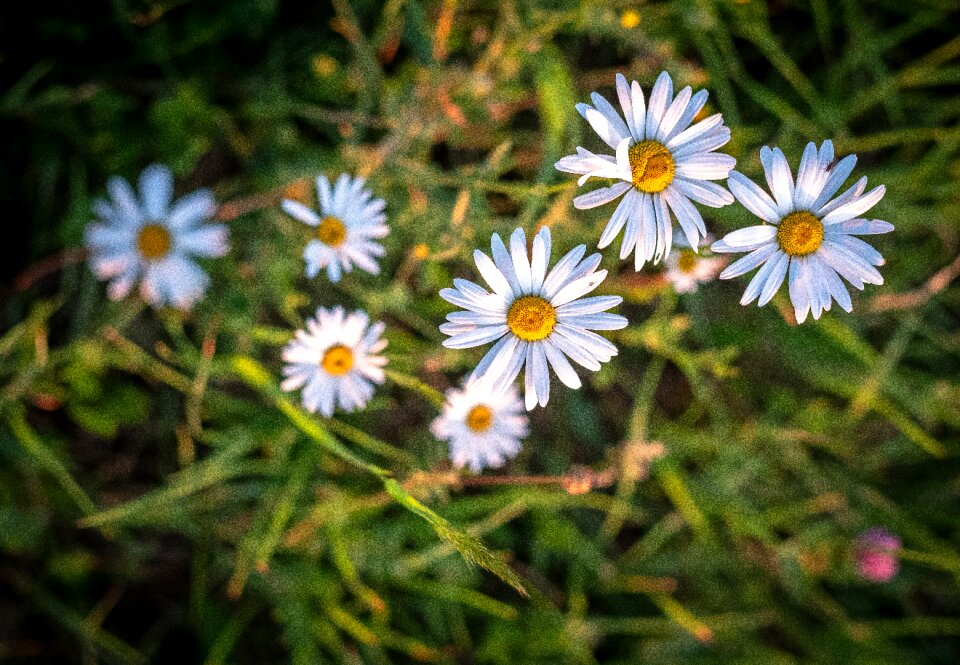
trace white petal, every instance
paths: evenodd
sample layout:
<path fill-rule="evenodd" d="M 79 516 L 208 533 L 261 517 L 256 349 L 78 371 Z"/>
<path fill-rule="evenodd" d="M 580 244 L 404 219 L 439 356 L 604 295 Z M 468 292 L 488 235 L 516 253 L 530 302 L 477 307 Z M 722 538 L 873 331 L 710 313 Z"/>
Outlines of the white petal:
<path fill-rule="evenodd" d="M 647 113 L 645 137 L 652 139 L 657 136 L 659 126 L 668 106 L 673 96 L 673 83 L 671 78 L 667 72 L 663 71 L 658 77 L 653 87 L 651 94 L 649 108 Z"/>
<path fill-rule="evenodd" d="M 184 228 L 195 225 L 212 217 L 218 208 L 213 193 L 205 189 L 200 189 L 186 195 L 174 202 L 167 218 L 168 225 L 174 229 Z"/>
<path fill-rule="evenodd" d="M 302 222 L 311 226 L 317 226 L 321 220 L 318 214 L 308 207 L 297 201 L 289 199 L 283 199 L 281 202 L 281 208 L 289 215 Z"/>
<path fill-rule="evenodd" d="M 510 245 L 510 250 L 514 269 L 520 289 L 520 293 L 528 294 L 531 293 L 532 278 L 530 262 L 528 254 L 525 232 L 522 228 L 518 228 L 511 234 Z"/>
<path fill-rule="evenodd" d="M 548 338 L 543 341 L 542 344 L 547 360 L 562 383 L 568 387 L 574 389 L 579 389 L 582 384 L 579 377 L 565 356 L 553 342 Z"/>
<path fill-rule="evenodd" d="M 754 215 L 772 224 L 778 224 L 781 219 L 774 202 L 762 189 L 745 176 L 736 171 L 731 171 L 727 180 L 727 184 L 735 198 Z"/>
<path fill-rule="evenodd" d="M 856 155 L 849 155 L 837 163 L 833 168 L 829 170 L 829 174 L 825 184 L 810 207 L 811 210 L 819 210 L 840 188 L 852 172 L 856 164 L 857 160 Z"/>
<path fill-rule="evenodd" d="M 645 125 L 646 123 L 646 107 L 645 98 L 641 86 L 636 80 L 631 83 L 631 95 L 634 124 L 637 134 L 636 139 L 641 140 L 646 137 Z"/>
<path fill-rule="evenodd" d="M 797 174 L 796 183 L 795 202 L 798 209 L 804 210 L 808 209 L 820 191 L 814 191 L 820 172 L 818 151 L 815 143 L 808 142 L 803 152 Z"/>
<path fill-rule="evenodd" d="M 622 303 L 623 298 L 619 296 L 593 296 L 574 301 L 561 306 L 557 308 L 557 313 L 558 317 L 591 314 L 604 311 Z"/>
<path fill-rule="evenodd" d="M 794 180 L 788 163 L 782 151 L 778 148 L 771 149 L 765 146 L 760 149 L 760 156 L 764 169 L 769 189 L 773 194 L 776 201 L 778 210 L 783 217 L 795 209 L 793 196 L 794 192 Z"/>
<path fill-rule="evenodd" d="M 758 267 L 769 258 L 779 251 L 778 245 L 772 243 L 762 247 L 739 259 L 726 268 L 719 276 L 720 279 L 729 279 L 741 275 Z"/>
<path fill-rule="evenodd" d="M 586 251 L 586 245 L 578 245 L 560 259 L 550 272 L 544 282 L 542 293 L 543 297 L 550 299 L 556 294 L 556 291 L 563 287 L 583 257 Z"/>
<path fill-rule="evenodd" d="M 607 275 L 607 270 L 601 270 L 572 281 L 565 286 L 555 295 L 550 299 L 550 304 L 557 307 L 572 301 L 595 289 L 604 280 Z"/>
<path fill-rule="evenodd" d="M 707 132 L 722 124 L 722 114 L 718 113 L 702 120 L 686 129 L 675 136 L 666 143 L 667 149 L 672 151 L 681 148 L 687 143 L 695 140 Z"/>
<path fill-rule="evenodd" d="M 528 347 L 528 357 L 526 369 L 528 377 L 531 373 L 536 387 L 537 400 L 540 406 L 545 406 L 548 402 L 550 391 L 550 376 L 545 351 L 542 343 L 531 343 Z"/>
<path fill-rule="evenodd" d="M 107 189 L 113 201 L 116 210 L 120 217 L 126 219 L 139 221 L 143 219 L 143 213 L 136 196 L 131 186 L 125 179 L 113 175 L 107 182 Z"/>
<path fill-rule="evenodd" d="M 629 85 L 626 79 L 622 74 L 618 72 L 615 78 L 618 97 L 629 130 L 633 139 L 640 139 L 642 135 L 642 128 L 639 134 L 637 128 L 634 122 L 633 107 Z"/>
<path fill-rule="evenodd" d="M 663 142 L 668 143 L 675 137 L 690 126 L 690 124 L 696 116 L 703 108 L 708 98 L 708 92 L 705 90 L 699 90 L 691 99 L 687 105 L 686 109 L 671 131 L 663 133 Z"/>
<path fill-rule="evenodd" d="M 715 180 L 727 178 L 731 169 L 735 168 L 736 160 L 731 156 L 720 153 L 697 153 L 697 154 L 678 160 L 675 171 L 676 175 L 693 179 Z"/>
<path fill-rule="evenodd" d="M 853 219 L 843 222 L 837 223 L 825 230 L 829 236 L 838 233 L 852 235 L 864 235 L 883 234 L 893 231 L 895 227 L 888 222 L 880 220 Z"/>
<path fill-rule="evenodd" d="M 511 293 L 511 289 L 507 280 L 489 257 L 480 250 L 474 250 L 474 260 L 482 276 L 493 291 L 502 296 L 506 296 Z"/>
<path fill-rule="evenodd" d="M 228 240 L 229 232 L 227 226 L 222 224 L 207 224 L 185 231 L 176 238 L 176 247 L 191 255 L 203 257 L 219 257 L 225 255 L 229 249 Z"/>
<path fill-rule="evenodd" d="M 691 180 L 676 176 L 672 185 L 688 198 L 698 203 L 715 208 L 719 208 L 734 202 L 734 196 L 720 185 L 706 180 Z"/>
<path fill-rule="evenodd" d="M 661 143 L 665 142 L 667 137 L 673 132 L 678 122 L 685 113 L 690 101 L 692 94 L 692 87 L 686 86 L 678 93 L 663 116 L 658 126 L 656 137 Z"/>
<path fill-rule="evenodd" d="M 496 266 L 506 278 L 513 292 L 519 293 L 521 289 L 513 264 L 512 258 L 499 234 L 492 234 L 491 247 L 493 259 Z"/>
<path fill-rule="evenodd" d="M 173 197 L 173 176 L 168 168 L 159 164 L 151 164 L 143 170 L 138 181 L 143 211 L 147 218 L 153 220 L 159 220 L 166 217 L 168 209 Z"/>
<path fill-rule="evenodd" d="M 470 348 L 488 343 L 500 338 L 510 330 L 506 324 L 501 325 L 483 326 L 470 331 L 459 333 L 441 342 L 445 348 L 458 349 Z"/>
<path fill-rule="evenodd" d="M 743 228 L 726 235 L 722 240 L 725 246 L 736 248 L 740 247 L 745 248 L 758 244 L 770 242 L 777 236 L 777 227 L 770 225 L 760 225 Z M 713 251 L 718 251 L 717 246 L 714 242 Z"/>
<path fill-rule="evenodd" d="M 790 299 L 794 306 L 797 323 L 803 323 L 812 305 L 811 280 L 805 257 L 793 257 L 790 263 L 788 284 Z"/>
<path fill-rule="evenodd" d="M 575 208 L 583 210 L 590 209 L 606 203 L 618 197 L 631 188 L 632 184 L 625 182 L 619 182 L 607 187 L 602 187 L 585 194 L 576 197 L 573 202 Z"/>
<path fill-rule="evenodd" d="M 591 99 L 596 109 L 601 113 L 608 122 L 613 131 L 614 135 L 620 136 L 617 144 L 625 138 L 631 138 L 631 133 L 624 121 L 619 114 L 605 97 L 595 92 L 591 94 Z"/>
<path fill-rule="evenodd" d="M 885 185 L 880 185 L 866 194 L 847 203 L 833 210 L 821 219 L 822 224 L 826 227 L 839 222 L 843 222 L 854 218 L 873 207 L 885 194 Z"/>
<path fill-rule="evenodd" d="M 758 306 L 764 306 L 770 301 L 779 289 L 786 275 L 790 258 L 786 253 L 779 252 L 762 267 L 758 274 L 765 269 L 769 269 L 764 278 L 764 284 L 758 302 Z"/>
<path fill-rule="evenodd" d="M 631 210 L 639 206 L 640 202 L 640 197 L 637 190 L 631 189 L 621 200 L 607 224 L 598 242 L 598 248 L 602 249 L 608 246 L 617 236 L 627 221 Z"/>
<path fill-rule="evenodd" d="M 531 293 L 540 294 L 546 275 L 546 271 L 550 258 L 552 246 L 551 232 L 549 227 L 545 226 L 534 236 L 531 259 Z"/>

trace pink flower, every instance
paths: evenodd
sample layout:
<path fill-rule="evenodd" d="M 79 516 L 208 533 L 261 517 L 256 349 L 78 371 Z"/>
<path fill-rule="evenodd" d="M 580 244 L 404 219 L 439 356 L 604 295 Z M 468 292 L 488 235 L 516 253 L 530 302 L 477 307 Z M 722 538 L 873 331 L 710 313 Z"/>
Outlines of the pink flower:
<path fill-rule="evenodd" d="M 887 582 L 893 579 L 899 570 L 899 563 L 897 555 L 902 546 L 901 540 L 895 535 L 884 529 L 876 527 L 864 532 L 857 537 L 854 547 L 854 552 L 858 574 L 864 579 L 874 582 Z"/>

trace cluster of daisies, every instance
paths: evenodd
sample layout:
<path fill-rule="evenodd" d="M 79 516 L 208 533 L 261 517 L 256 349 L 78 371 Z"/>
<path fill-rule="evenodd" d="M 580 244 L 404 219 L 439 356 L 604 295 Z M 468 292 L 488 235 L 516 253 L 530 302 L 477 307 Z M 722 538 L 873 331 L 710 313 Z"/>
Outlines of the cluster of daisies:
<path fill-rule="evenodd" d="M 881 284 L 882 255 L 857 236 L 890 232 L 891 223 L 860 217 L 884 196 L 883 185 L 866 192 L 866 176 L 837 196 L 857 161 L 852 155 L 836 161 L 832 141 L 805 146 L 795 178 L 781 149 L 763 147 L 759 153 L 769 193 L 735 169 L 736 159 L 719 151 L 731 138 L 720 113 L 699 120 L 708 94 L 686 87 L 675 93 L 671 76 L 661 72 L 647 99 L 638 82 L 615 76 L 620 111 L 598 93 L 576 108 L 613 154 L 597 154 L 581 147 L 555 164 L 558 170 L 579 175 L 579 186 L 596 177 L 605 184 L 573 199 L 576 209 L 589 209 L 620 199 L 597 243 L 602 250 L 622 234 L 619 259 L 634 255 L 634 268 L 665 262 L 666 276 L 681 293 L 717 276 L 726 280 L 757 269 L 740 302 L 769 303 L 786 279 L 797 322 L 817 318 L 836 301 L 846 311 L 853 309 L 845 281 L 862 290 L 864 283 Z M 619 296 L 592 295 L 608 274 L 598 269 L 602 256 L 579 244 L 552 264 L 553 244 L 549 228 L 543 227 L 529 240 L 521 227 L 505 239 L 493 233 L 489 254 L 475 249 L 474 262 L 486 286 L 459 278 L 439 296 L 461 309 L 447 315 L 444 346 L 458 350 L 493 343 L 461 388 L 451 389 L 431 432 L 449 445 L 453 464 L 475 470 L 499 466 L 518 453 L 529 428 L 525 410 L 548 404 L 552 372 L 566 387 L 579 388 L 582 381 L 574 365 L 595 372 L 618 351 L 600 332 L 625 328 L 628 319 L 608 311 L 622 302 Z M 188 308 L 204 295 L 210 280 L 195 259 L 222 256 L 229 250 L 226 226 L 211 222 L 218 206 L 209 190 L 200 190 L 174 201 L 172 175 L 167 168 L 153 164 L 141 174 L 137 192 L 121 177 L 108 181 L 109 200 L 98 200 L 93 207 L 100 221 L 89 225 L 86 237 L 95 274 L 108 282 L 109 297 L 123 298 L 139 283 L 139 294 L 152 305 Z M 337 408 L 348 412 L 364 407 L 385 377 L 384 323 L 372 323 L 365 312 L 320 308 L 283 350 L 283 390 L 300 390 L 304 408 L 330 418 Z M 375 198 L 363 179 L 343 174 L 333 184 L 323 176 L 317 177 L 317 211 L 295 200 L 283 200 L 281 209 L 313 230 L 303 254 L 308 278 L 324 273 L 334 283 L 355 267 L 376 275 L 385 249 L 379 241 L 388 234 L 384 199 Z M 762 222 L 712 241 L 698 206 L 720 208 L 736 201 Z M 747 254 L 728 265 L 723 253 Z M 523 397 L 513 384 L 523 370 Z M 707 246 L 714 255 L 699 254 Z"/>

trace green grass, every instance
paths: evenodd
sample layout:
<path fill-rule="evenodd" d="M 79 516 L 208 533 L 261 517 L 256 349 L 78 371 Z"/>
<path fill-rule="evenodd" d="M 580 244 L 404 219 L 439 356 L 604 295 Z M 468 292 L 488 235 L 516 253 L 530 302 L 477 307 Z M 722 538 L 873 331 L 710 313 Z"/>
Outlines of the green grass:
<path fill-rule="evenodd" d="M 960 9 L 941 0 L 586 2 L 356 1 L 298 7 L 262 1 L 135 3 L 118 0 L 105 7 L 38 9 L 21 25 L 2 22 L 0 119 L 8 137 L 0 197 L 23 240 L 11 249 L 0 346 L 0 659 L 12 662 L 385 663 L 955 663 L 960 657 L 960 286 L 953 282 L 960 239 Z M 469 254 L 496 233 L 550 224 L 557 252 L 595 243 L 612 209 L 574 211 L 575 179 L 552 168 L 558 157 L 599 142 L 573 108 L 595 90 L 610 95 L 617 70 L 649 87 L 663 68 L 680 84 L 710 89 L 709 109 L 724 112 L 739 170 L 758 179 L 760 145 L 780 145 L 795 167 L 805 142 L 832 138 L 840 154 L 859 153 L 857 173 L 888 189 L 873 214 L 897 227 L 873 242 L 886 258 L 885 284 L 854 295 L 854 314 L 835 311 L 795 327 L 784 293 L 763 309 L 739 307 L 743 278 L 678 297 L 647 268 L 638 276 L 607 249 L 605 292 L 622 294 L 629 328 L 609 335 L 622 352 L 576 392 L 556 385 L 548 407 L 535 411 L 524 451 L 506 469 L 474 477 L 451 474 L 444 447 L 428 433 L 442 392 L 474 366 L 482 352 L 445 350 L 437 326 L 451 307 L 436 295 L 457 276 L 475 277 Z M 232 253 L 208 264 L 214 286 L 192 314 L 151 310 L 135 300 L 111 302 L 75 250 L 109 174 L 132 178 L 152 160 L 171 165 L 182 191 L 210 185 L 230 218 Z M 278 389 L 280 348 L 318 305 L 360 307 L 388 324 L 389 379 L 365 411 L 326 420 L 309 415 Z M 354 272 L 337 285 L 303 278 L 304 229 L 277 206 L 319 173 L 360 172 L 386 201 L 391 230 L 381 278 Z M 878 524 L 904 539 L 901 573 L 887 585 L 858 579 L 849 552 L 856 534 Z M 716 236 L 748 224 L 747 211 L 732 205 L 703 215 Z M 644 477 L 627 458 L 643 440 L 662 442 L 665 452 Z M 639 26 L 621 27 L 627 9 L 639 12 Z M 579 478 L 593 481 L 591 492 L 568 492 Z"/>

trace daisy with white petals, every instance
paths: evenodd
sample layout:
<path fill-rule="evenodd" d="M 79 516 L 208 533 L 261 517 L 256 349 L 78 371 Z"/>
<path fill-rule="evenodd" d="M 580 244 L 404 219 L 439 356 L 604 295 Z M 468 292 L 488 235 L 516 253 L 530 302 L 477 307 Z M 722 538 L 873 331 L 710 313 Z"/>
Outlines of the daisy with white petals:
<path fill-rule="evenodd" d="M 522 438 L 529 433 L 528 419 L 516 388 L 511 385 L 508 390 L 497 394 L 475 388 L 471 389 L 452 389 L 446 392 L 446 401 L 441 413 L 432 423 L 431 431 L 438 439 L 448 442 L 451 462 L 458 468 L 466 466 L 476 473 L 485 468 L 498 468 L 520 451 Z"/>
<path fill-rule="evenodd" d="M 173 175 L 167 167 L 153 163 L 140 174 L 137 193 L 124 178 L 112 177 L 106 185 L 111 199 L 97 199 L 92 207 L 99 220 L 88 225 L 85 234 L 92 270 L 99 279 L 109 280 L 108 294 L 113 300 L 125 297 L 139 280 L 139 291 L 144 300 L 154 306 L 172 305 L 187 310 L 202 297 L 209 285 L 210 278 L 194 261 L 194 257 L 220 257 L 228 252 L 228 230 L 225 225 L 206 223 L 216 211 L 217 205 L 212 193 L 205 189 L 195 191 L 177 200 L 173 201 Z"/>
<path fill-rule="evenodd" d="M 319 214 L 301 203 L 285 198 L 281 204 L 284 211 L 300 221 L 314 228 L 315 237 L 309 241 L 304 251 L 307 278 L 315 278 L 324 267 L 331 282 L 339 282 L 343 272 L 350 272 L 354 264 L 371 274 L 378 274 L 380 269 L 374 257 L 382 257 L 385 253 L 384 247 L 377 241 L 389 233 L 384 212 L 386 204 L 382 198 L 372 198 L 372 192 L 365 187 L 365 179 L 360 177 L 351 178 L 348 174 L 341 174 L 332 188 L 327 178 L 322 175 L 317 178 L 316 183 Z"/>
<path fill-rule="evenodd" d="M 388 360 L 379 354 L 387 345 L 387 340 L 381 338 L 385 325 L 379 322 L 370 325 L 367 314 L 358 310 L 348 315 L 340 306 L 331 309 L 317 308 L 315 319 L 308 319 L 305 330 L 298 330 L 294 339 L 282 350 L 282 358 L 287 364 L 283 369 L 284 379 L 280 387 L 286 392 L 302 388 L 302 401 L 304 408 L 311 412 L 319 411 L 323 416 L 332 417 L 336 405 L 348 412 L 364 407 L 372 396 L 375 384 L 382 384 L 385 376 L 383 368 Z"/>
<path fill-rule="evenodd" d="M 622 316 L 604 312 L 622 301 L 619 296 L 582 297 L 597 287 L 607 275 L 607 270 L 596 271 L 601 258 L 597 253 L 584 259 L 586 247 L 581 245 L 570 251 L 547 273 L 551 250 L 550 228 L 545 227 L 535 236 L 530 255 L 524 231 L 518 228 L 511 236 L 509 252 L 498 234 L 492 236 L 492 259 L 477 249 L 473 259 L 492 292 L 466 279 L 454 279 L 455 288 L 442 289 L 440 297 L 467 310 L 450 313 L 440 330 L 451 337 L 443 342 L 447 348 L 468 348 L 496 341 L 467 381 L 469 389 L 481 384 L 497 394 L 509 386 L 525 366 L 525 403 L 528 410 L 548 402 L 550 387 L 549 365 L 566 386 L 580 388 L 581 380 L 568 361 L 568 357 L 587 369 L 595 371 L 617 354 L 616 346 L 593 331 L 623 329 L 628 321 Z"/>
<path fill-rule="evenodd" d="M 679 251 L 670 254 L 665 261 L 666 267 L 665 277 L 673 286 L 675 291 L 680 294 L 696 292 L 700 284 L 715 280 L 727 262 L 724 257 L 712 255 L 702 255 L 688 246 L 678 238 L 677 244 Z M 709 235 L 701 241 L 701 248 L 708 247 L 711 243 L 712 239 Z"/>
<path fill-rule="evenodd" d="M 577 109 L 615 154 L 599 155 L 578 146 L 577 154 L 562 158 L 556 165 L 557 170 L 582 175 L 578 182 L 581 186 L 591 177 L 612 179 L 618 182 L 577 197 L 573 204 L 579 209 L 591 209 L 622 196 L 597 245 L 601 249 L 609 245 L 625 227 L 620 253 L 621 260 L 635 252 L 635 269 L 639 271 L 646 261 L 657 263 L 671 252 L 673 229 L 671 215 L 676 218 L 691 247 L 699 247 L 699 239 L 706 234 L 705 224 L 694 202 L 717 208 L 734 202 L 730 193 L 712 180 L 724 180 L 737 161 L 731 156 L 713 152 L 730 141 L 730 132 L 719 113 L 690 125 L 706 103 L 708 93 L 703 90 L 693 94 L 689 85 L 674 96 L 672 78 L 664 71 L 656 80 L 647 105 L 639 83 L 635 81 L 629 86 L 624 76 L 617 73 L 616 86 L 623 117 L 601 94 L 592 93 L 593 106 L 581 102 Z"/>
<path fill-rule="evenodd" d="M 795 181 L 783 152 L 778 148 L 761 148 L 760 157 L 772 196 L 737 171 L 730 173 L 728 184 L 735 197 L 751 212 L 769 224 L 749 227 L 730 233 L 711 247 L 716 252 L 750 252 L 721 272 L 720 279 L 729 279 L 759 267 L 741 299 L 741 305 L 747 305 L 759 297 L 758 305 L 762 306 L 772 298 L 788 275 L 789 293 L 798 322 L 802 323 L 810 312 L 815 320 L 836 301 L 848 312 L 852 310 L 851 298 L 840 276 L 862 291 L 864 283 L 883 284 L 883 279 L 875 266 L 883 265 L 884 259 L 874 248 L 855 236 L 887 233 L 895 228 L 886 221 L 859 218 L 885 195 L 885 187 L 881 185 L 865 193 L 867 178 L 863 177 L 841 195 L 833 198 L 855 167 L 856 157 L 852 154 L 834 164 L 834 146 L 828 139 L 819 149 L 811 141 L 804 150 Z"/>

